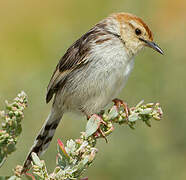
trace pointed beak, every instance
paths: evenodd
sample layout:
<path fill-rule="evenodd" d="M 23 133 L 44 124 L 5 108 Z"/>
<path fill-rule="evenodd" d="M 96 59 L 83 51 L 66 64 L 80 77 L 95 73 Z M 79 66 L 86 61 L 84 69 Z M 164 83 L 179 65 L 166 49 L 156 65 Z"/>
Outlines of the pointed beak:
<path fill-rule="evenodd" d="M 163 55 L 164 54 L 162 49 L 155 43 L 141 38 L 138 38 L 142 41 L 145 42 L 148 47 L 150 47 L 156 51 Z"/>

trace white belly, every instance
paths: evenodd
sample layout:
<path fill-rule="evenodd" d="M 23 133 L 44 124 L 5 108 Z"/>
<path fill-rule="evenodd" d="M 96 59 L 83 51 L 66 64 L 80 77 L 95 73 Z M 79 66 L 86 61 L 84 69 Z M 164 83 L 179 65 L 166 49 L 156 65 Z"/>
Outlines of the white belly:
<path fill-rule="evenodd" d="M 88 110 L 86 110 L 87 112 L 90 111 L 89 114 L 92 114 L 98 112 L 111 102 L 115 97 L 116 99 L 118 95 L 126 84 L 127 80 L 132 69 L 134 64 L 134 60 L 130 60 L 127 65 L 122 67 L 118 67 L 112 70 L 109 74 L 109 75 L 106 73 L 102 75 L 101 74 L 97 76 L 97 82 L 92 90 L 93 90 L 95 95 L 90 97 L 89 99 L 85 104 L 84 108 Z M 90 107 L 88 108 L 85 107 Z"/>
<path fill-rule="evenodd" d="M 64 104 L 66 111 L 80 111 L 84 112 L 89 115 L 99 112 L 101 110 L 115 98 L 125 85 L 129 75 L 132 69 L 134 64 L 134 60 L 126 55 L 123 45 L 119 40 L 115 45 L 108 46 L 104 47 L 103 46 L 104 50 L 99 47 L 97 49 L 95 48 L 88 60 L 90 62 L 88 67 L 83 67 L 74 72 L 66 83 L 64 89 L 55 96 L 58 96 L 55 101 L 60 101 L 56 104 Z"/>

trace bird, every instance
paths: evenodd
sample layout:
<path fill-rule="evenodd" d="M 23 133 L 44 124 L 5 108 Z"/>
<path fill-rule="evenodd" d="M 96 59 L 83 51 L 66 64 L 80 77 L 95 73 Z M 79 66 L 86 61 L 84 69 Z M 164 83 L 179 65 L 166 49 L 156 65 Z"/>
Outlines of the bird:
<path fill-rule="evenodd" d="M 46 98 L 46 103 L 49 103 L 53 97 L 53 102 L 50 113 L 38 134 L 30 150 L 24 163 L 22 172 L 26 172 L 29 168 L 32 160 L 31 155 L 33 151 L 39 156 L 45 152 L 51 141 L 62 117 L 65 112 L 79 112 L 88 117 L 99 112 L 101 110 L 105 108 L 121 91 L 125 85 L 134 65 L 134 57 L 145 47 L 149 47 L 163 55 L 163 51 L 153 40 L 153 36 L 152 32 L 146 23 L 140 18 L 133 14 L 120 12 L 112 14 L 100 21 L 71 45 L 59 61 L 48 84 Z"/>

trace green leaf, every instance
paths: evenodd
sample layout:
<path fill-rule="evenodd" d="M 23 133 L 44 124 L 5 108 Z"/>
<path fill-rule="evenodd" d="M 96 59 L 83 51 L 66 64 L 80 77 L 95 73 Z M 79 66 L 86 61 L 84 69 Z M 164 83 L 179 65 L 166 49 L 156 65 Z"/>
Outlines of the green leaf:
<path fill-rule="evenodd" d="M 118 110 L 116 106 L 113 106 L 110 110 L 108 114 L 108 119 L 114 119 L 119 115 Z"/>
<path fill-rule="evenodd" d="M 84 169 L 87 168 L 85 166 L 87 165 L 88 161 L 88 157 L 86 157 L 77 164 L 79 165 L 74 166 L 72 169 L 75 174 L 75 177 L 79 177 Z"/>
<path fill-rule="evenodd" d="M 148 108 L 144 109 L 141 113 L 140 111 L 140 114 L 145 115 L 152 113 L 152 108 Z"/>
<path fill-rule="evenodd" d="M 87 138 L 96 132 L 100 125 L 100 121 L 101 121 L 99 117 L 99 116 L 94 115 L 92 116 L 91 117 L 88 121 L 86 127 L 85 138 Z"/>
<path fill-rule="evenodd" d="M 68 159 L 70 158 L 68 154 L 65 149 L 65 147 L 61 140 L 60 139 L 56 140 L 58 141 L 58 145 L 59 149 L 58 147 L 58 152 L 63 156 Z"/>
<path fill-rule="evenodd" d="M 59 167 L 63 170 L 64 170 L 67 165 L 67 164 L 65 160 L 62 156 L 61 157 L 59 153 L 57 156 L 57 163 Z"/>
<path fill-rule="evenodd" d="M 31 157 L 32 155 L 32 159 L 34 163 L 35 164 L 40 167 L 42 168 L 43 166 L 43 164 L 39 158 L 36 153 L 32 152 Z"/>
<path fill-rule="evenodd" d="M 8 144 L 7 149 L 7 153 L 9 154 L 15 151 L 16 150 L 15 145 L 15 143 L 11 142 L 13 143 Z"/>
<path fill-rule="evenodd" d="M 134 122 L 138 120 L 139 118 L 138 113 L 134 113 L 130 115 L 129 116 L 128 118 L 129 122 Z"/>
<path fill-rule="evenodd" d="M 141 100 L 136 106 L 136 108 L 139 108 L 144 102 L 144 100 Z"/>
<path fill-rule="evenodd" d="M 86 157 L 82 160 L 81 160 L 77 166 L 78 170 L 80 170 L 80 171 L 85 168 L 85 166 L 88 162 L 89 158 L 87 157 Z"/>
<path fill-rule="evenodd" d="M 65 149 L 65 147 L 61 140 L 59 138 L 58 141 L 58 151 L 57 162 L 61 169 L 64 170 L 67 165 L 69 165 L 70 158 L 68 154 Z"/>
<path fill-rule="evenodd" d="M 149 127 L 151 127 L 150 121 L 148 119 L 146 122 L 145 120 L 145 124 Z"/>

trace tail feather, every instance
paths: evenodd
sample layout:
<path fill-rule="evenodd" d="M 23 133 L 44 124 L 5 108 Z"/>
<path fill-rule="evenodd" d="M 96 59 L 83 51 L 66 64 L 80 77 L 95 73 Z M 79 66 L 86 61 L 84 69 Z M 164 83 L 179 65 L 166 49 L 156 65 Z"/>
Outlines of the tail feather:
<path fill-rule="evenodd" d="M 55 131 L 60 121 L 63 114 L 64 113 L 55 113 L 55 111 L 52 111 L 49 115 L 40 131 L 37 136 L 32 147 L 31 148 L 24 163 L 22 173 L 25 173 L 30 167 L 32 159 L 31 156 L 32 152 L 34 152 L 39 156 L 41 156 L 47 149 L 55 133 Z"/>

